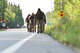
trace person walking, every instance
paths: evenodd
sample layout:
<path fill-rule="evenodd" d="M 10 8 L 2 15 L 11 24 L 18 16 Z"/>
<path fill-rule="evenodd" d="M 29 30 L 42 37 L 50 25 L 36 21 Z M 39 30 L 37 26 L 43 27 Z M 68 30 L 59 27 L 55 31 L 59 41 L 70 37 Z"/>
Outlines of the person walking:
<path fill-rule="evenodd" d="M 39 7 L 36 14 L 37 26 L 38 24 L 37 33 L 43 33 L 45 29 L 46 19 L 46 15 L 45 17 L 44 11 L 43 13 Z"/>
<path fill-rule="evenodd" d="M 30 31 L 30 16 L 32 15 L 28 14 L 28 17 L 27 15 L 25 22 L 26 20 L 27 25 L 27 29 L 29 33 Z"/>
<path fill-rule="evenodd" d="M 30 24 L 31 28 L 30 26 L 31 32 L 36 32 L 36 18 L 34 13 L 33 12 L 30 18 L 31 22 L 31 26 Z"/>

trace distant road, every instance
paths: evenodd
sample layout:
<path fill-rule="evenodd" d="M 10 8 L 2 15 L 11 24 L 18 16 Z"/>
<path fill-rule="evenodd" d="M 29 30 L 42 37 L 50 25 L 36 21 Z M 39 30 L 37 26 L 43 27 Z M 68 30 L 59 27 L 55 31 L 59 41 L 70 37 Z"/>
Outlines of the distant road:
<path fill-rule="evenodd" d="M 28 30 L 24 29 L 8 29 L 7 31 L 1 32 L 0 33 L 0 53 L 76 53 L 74 50 L 66 46 L 59 43 L 47 35 L 46 34 L 42 34 L 30 33 L 26 31 Z"/>

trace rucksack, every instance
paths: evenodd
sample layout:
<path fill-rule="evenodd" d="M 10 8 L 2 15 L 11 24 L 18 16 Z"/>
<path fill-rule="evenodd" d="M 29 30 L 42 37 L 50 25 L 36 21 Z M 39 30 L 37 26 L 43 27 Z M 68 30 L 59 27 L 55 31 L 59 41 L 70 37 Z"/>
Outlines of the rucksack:
<path fill-rule="evenodd" d="M 41 20 L 45 17 L 42 16 L 44 15 L 43 12 L 38 12 L 37 15 L 37 19 Z"/>

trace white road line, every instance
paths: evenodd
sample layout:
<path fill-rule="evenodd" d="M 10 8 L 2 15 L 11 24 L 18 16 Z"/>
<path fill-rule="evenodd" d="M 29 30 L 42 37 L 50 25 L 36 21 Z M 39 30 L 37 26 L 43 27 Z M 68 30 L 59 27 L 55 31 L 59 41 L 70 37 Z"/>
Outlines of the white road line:
<path fill-rule="evenodd" d="M 35 33 L 31 35 L 32 36 L 27 37 L 24 39 L 11 46 L 1 52 L 2 53 L 15 53 L 15 51 L 19 49 L 23 44 L 35 35 Z"/>

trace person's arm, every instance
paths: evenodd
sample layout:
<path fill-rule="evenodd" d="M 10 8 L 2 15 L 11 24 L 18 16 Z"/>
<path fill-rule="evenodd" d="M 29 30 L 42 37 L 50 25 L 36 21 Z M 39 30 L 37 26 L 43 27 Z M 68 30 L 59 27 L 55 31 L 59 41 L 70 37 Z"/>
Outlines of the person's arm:
<path fill-rule="evenodd" d="M 43 16 L 45 24 L 46 24 L 46 17 L 44 13 L 43 12 Z"/>

